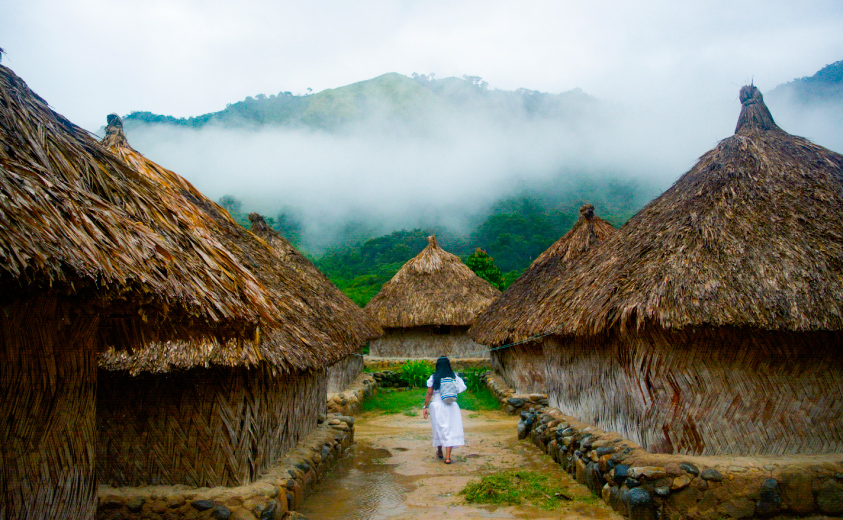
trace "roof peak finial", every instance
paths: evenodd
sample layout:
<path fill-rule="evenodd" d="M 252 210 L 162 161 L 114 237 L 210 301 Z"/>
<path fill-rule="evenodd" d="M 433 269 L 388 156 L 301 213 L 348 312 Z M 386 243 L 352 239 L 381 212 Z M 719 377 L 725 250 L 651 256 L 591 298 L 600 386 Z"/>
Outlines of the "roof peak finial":
<path fill-rule="evenodd" d="M 115 113 L 107 115 L 106 137 L 103 140 L 103 144 L 108 147 L 113 146 L 123 146 L 130 147 L 124 132 L 122 119 Z"/>
<path fill-rule="evenodd" d="M 774 121 L 772 115 L 764 102 L 763 97 L 759 89 L 752 84 L 743 86 L 740 90 L 739 97 L 742 104 L 741 111 L 735 132 L 736 134 L 742 131 L 751 130 L 778 130 L 779 128 Z"/>
<path fill-rule="evenodd" d="M 429 246 L 434 247 L 432 248 L 437 248 L 438 246 L 435 235 L 431 235 L 427 237 L 428 243 L 429 241 Z"/>
<path fill-rule="evenodd" d="M 581 206 L 580 211 L 580 216 L 590 220 L 594 218 L 594 206 L 591 204 L 585 204 Z"/>

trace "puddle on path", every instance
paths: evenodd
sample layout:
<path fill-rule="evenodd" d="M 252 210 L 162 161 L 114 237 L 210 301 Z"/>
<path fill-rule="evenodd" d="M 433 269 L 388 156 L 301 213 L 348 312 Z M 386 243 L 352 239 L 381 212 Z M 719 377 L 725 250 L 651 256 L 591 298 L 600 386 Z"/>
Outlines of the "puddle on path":
<path fill-rule="evenodd" d="M 446 465 L 435 456 L 435 449 L 431 446 L 429 422 L 420 417 L 366 414 L 359 416 L 355 425 L 356 446 L 308 496 L 300 512 L 311 520 L 361 520 L 414 519 L 444 517 L 451 519 L 470 518 L 545 519 L 568 518 L 574 519 L 593 518 L 622 519 L 600 501 L 593 498 L 588 490 L 572 481 L 552 460 L 527 441 L 518 441 L 515 432 L 517 418 L 498 412 L 463 412 L 467 446 L 454 448 L 452 465 Z M 458 493 L 468 482 L 497 471 L 523 469 L 557 475 L 569 494 L 580 499 L 564 505 L 559 511 L 548 512 L 525 506 L 513 507 L 476 506 L 466 503 Z"/>

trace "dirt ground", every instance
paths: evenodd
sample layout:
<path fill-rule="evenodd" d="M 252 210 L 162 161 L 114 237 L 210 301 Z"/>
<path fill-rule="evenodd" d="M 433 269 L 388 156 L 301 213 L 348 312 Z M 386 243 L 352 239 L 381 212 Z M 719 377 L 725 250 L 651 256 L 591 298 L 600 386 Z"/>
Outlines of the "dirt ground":
<path fill-rule="evenodd" d="M 306 500 L 305 506 L 300 512 L 312 520 L 347 519 L 374 520 L 385 519 L 460 518 L 611 519 L 622 518 L 567 475 L 548 457 L 527 441 L 517 441 L 515 426 L 518 418 L 499 412 L 473 412 L 462 410 L 467 445 L 453 450 L 451 466 L 437 458 L 430 439 L 430 423 L 420 416 L 364 414 L 358 417 L 355 427 L 356 444 L 352 453 L 329 474 Z M 497 507 L 469 505 L 458 492 L 470 481 L 498 471 L 524 469 L 555 475 L 559 479 L 569 496 L 586 500 L 560 501 L 560 509 L 549 512 L 526 506 Z"/>

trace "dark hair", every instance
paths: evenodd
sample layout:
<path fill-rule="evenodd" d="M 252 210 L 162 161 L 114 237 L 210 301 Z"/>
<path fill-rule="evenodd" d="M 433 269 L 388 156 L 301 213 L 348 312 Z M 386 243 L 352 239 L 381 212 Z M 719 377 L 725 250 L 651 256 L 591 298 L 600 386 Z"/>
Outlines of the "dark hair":
<path fill-rule="evenodd" d="M 435 372 L 433 376 L 433 390 L 439 390 L 441 378 L 446 377 L 456 378 L 456 376 L 451 367 L 450 361 L 447 357 L 443 356 L 437 359 Z"/>

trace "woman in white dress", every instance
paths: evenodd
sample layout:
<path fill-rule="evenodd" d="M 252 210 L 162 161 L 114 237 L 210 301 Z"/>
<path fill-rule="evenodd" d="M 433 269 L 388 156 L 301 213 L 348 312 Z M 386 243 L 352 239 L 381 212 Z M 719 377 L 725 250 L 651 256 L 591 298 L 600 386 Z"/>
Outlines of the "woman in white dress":
<path fill-rule="evenodd" d="M 448 358 L 443 356 L 437 360 L 435 373 L 427 381 L 427 392 L 424 405 L 423 414 L 425 419 L 430 416 L 432 427 L 432 445 L 437 448 L 437 457 L 443 458 L 442 448 L 445 447 L 444 462 L 450 465 L 452 448 L 456 446 L 461 446 L 465 444 L 463 427 L 460 409 L 456 401 L 448 404 L 442 400 L 440 389 L 443 378 L 450 378 L 454 380 L 457 394 L 463 392 L 466 388 L 464 381 L 453 372 Z"/>

